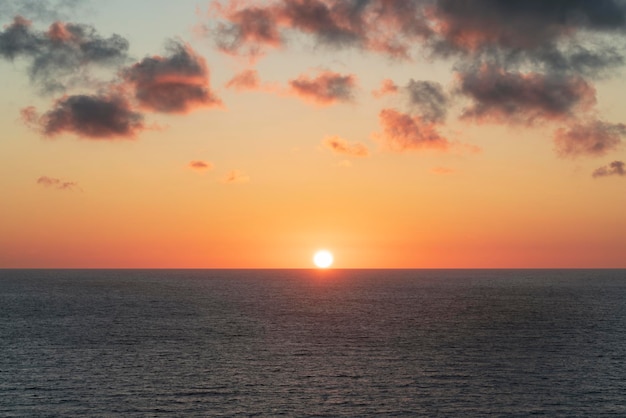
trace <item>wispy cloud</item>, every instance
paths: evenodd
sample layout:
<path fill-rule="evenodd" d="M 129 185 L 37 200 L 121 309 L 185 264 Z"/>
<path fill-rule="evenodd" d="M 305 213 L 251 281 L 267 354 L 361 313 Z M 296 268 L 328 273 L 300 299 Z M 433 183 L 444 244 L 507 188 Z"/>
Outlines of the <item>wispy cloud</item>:
<path fill-rule="evenodd" d="M 418 81 L 411 79 L 407 85 L 403 90 L 407 94 L 409 102 L 409 106 L 413 112 L 419 114 L 420 118 L 426 121 L 436 123 L 440 123 L 444 122 L 447 115 L 447 109 L 449 105 L 449 99 L 442 86 L 438 83 L 430 81 Z"/>
<path fill-rule="evenodd" d="M 0 3 L 0 18 L 7 16 L 12 17 L 17 15 L 26 16 L 32 19 L 49 21 L 63 19 L 79 10 L 88 3 L 83 0 L 2 0 Z"/>
<path fill-rule="evenodd" d="M 76 182 L 70 181 L 66 181 L 56 178 L 46 176 L 42 176 L 37 179 L 36 183 L 44 187 L 49 188 L 53 188 L 58 190 L 77 191 L 81 190 Z"/>
<path fill-rule="evenodd" d="M 234 89 L 240 91 L 251 90 L 255 90 L 260 88 L 260 82 L 258 74 L 256 70 L 252 69 L 248 69 L 238 73 L 226 83 L 226 87 Z"/>
<path fill-rule="evenodd" d="M 609 165 L 601 167 L 595 170 L 592 174 L 593 178 L 612 176 L 626 176 L 626 164 L 621 161 L 612 161 Z"/>
<path fill-rule="evenodd" d="M 350 142 L 338 136 L 331 136 L 324 138 L 322 142 L 325 147 L 338 154 L 346 155 L 354 157 L 365 157 L 369 155 L 368 147 L 363 144 L 358 142 Z"/>
<path fill-rule="evenodd" d="M 229 172 L 223 177 L 222 182 L 227 184 L 246 183 L 250 181 L 250 177 L 246 174 L 243 172 L 239 170 L 232 170 Z"/>
<path fill-rule="evenodd" d="M 585 123 L 574 123 L 566 128 L 561 128 L 556 131 L 554 135 L 555 150 L 559 156 L 572 158 L 583 156 L 591 156 L 595 157 L 602 156 L 618 148 L 622 142 L 622 138 L 626 137 L 626 125 L 622 124 L 615 124 L 597 120 L 593 120 Z"/>
<path fill-rule="evenodd" d="M 295 95 L 319 105 L 330 105 L 339 102 L 348 102 L 352 100 L 356 86 L 356 78 L 353 74 L 344 75 L 329 71 L 320 71 L 317 75 L 313 77 L 304 74 L 295 79 L 289 81 L 290 91 Z"/>
<path fill-rule="evenodd" d="M 435 167 L 430 170 L 433 174 L 442 175 L 449 175 L 455 173 L 455 170 L 450 168 L 444 167 Z"/>

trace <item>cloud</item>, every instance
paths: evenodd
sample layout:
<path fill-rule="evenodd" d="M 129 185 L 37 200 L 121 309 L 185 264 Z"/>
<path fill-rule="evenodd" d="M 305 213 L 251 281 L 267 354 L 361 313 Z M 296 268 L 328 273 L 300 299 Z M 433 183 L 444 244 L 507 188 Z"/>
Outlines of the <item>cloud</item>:
<path fill-rule="evenodd" d="M 242 183 L 246 183 L 250 181 L 250 177 L 244 173 L 238 170 L 233 170 L 229 172 L 223 177 L 222 182 L 227 184 Z"/>
<path fill-rule="evenodd" d="M 63 90 L 72 85 L 85 82 L 88 78 L 84 73 L 89 66 L 113 66 L 118 65 L 127 59 L 128 41 L 119 35 L 115 34 L 107 38 L 101 37 L 93 27 L 86 25 L 58 22 L 53 23 L 46 32 L 33 30 L 31 22 L 18 15 L 0 34 L 0 56 L 6 59 L 26 58 L 29 62 L 28 71 L 31 81 L 39 86 L 42 93 L 50 93 Z"/>
<path fill-rule="evenodd" d="M 484 66 L 477 70 L 458 73 L 458 92 L 470 98 L 473 103 L 463 111 L 462 117 L 480 122 L 513 123 L 532 124 L 537 121 L 548 120 L 560 120 L 572 118 L 576 112 L 588 110 L 595 104 L 595 89 L 579 76 L 553 76 L 536 73 L 507 72 L 493 66 Z"/>
<path fill-rule="evenodd" d="M 227 22 L 218 22 L 215 28 L 206 30 L 221 51 L 231 54 L 242 54 L 250 56 L 257 56 L 263 53 L 263 47 L 279 47 L 283 42 L 279 29 L 279 25 L 274 7 L 268 6 L 264 7 L 252 6 L 244 8 L 238 8 L 238 2 L 231 2 L 231 4 L 224 6 L 218 3 L 212 3 L 212 10 L 219 16 L 224 18 Z"/>
<path fill-rule="evenodd" d="M 195 161 L 191 161 L 188 165 L 189 168 L 199 171 L 210 170 L 214 167 L 212 163 L 199 160 L 193 160 Z"/>
<path fill-rule="evenodd" d="M 250 70 L 245 70 L 237 74 L 231 79 L 227 82 L 226 87 L 228 88 L 232 88 L 239 91 L 250 90 L 255 90 L 260 88 L 260 83 L 257 71 L 253 69 L 248 69 Z"/>
<path fill-rule="evenodd" d="M 514 60 L 524 59 L 530 62 L 538 62 L 549 67 L 554 58 L 545 55 L 545 50 L 552 50 L 566 60 L 580 51 L 570 47 L 580 43 L 577 35 L 582 33 L 586 36 L 598 34 L 610 35 L 625 30 L 626 10 L 623 3 L 618 0 L 587 1 L 583 0 L 565 1 L 551 1 L 533 0 L 521 1 L 499 0 L 469 0 L 460 2 L 453 0 L 438 0 L 431 9 L 433 32 L 429 38 L 434 50 L 445 55 L 452 54 L 495 57 L 505 55 Z"/>
<path fill-rule="evenodd" d="M 621 161 L 612 161 L 609 165 L 601 167 L 597 169 L 592 173 L 592 177 L 596 178 L 610 176 L 614 175 L 621 176 L 626 176 L 626 164 Z"/>
<path fill-rule="evenodd" d="M 358 142 L 351 143 L 344 139 L 340 137 L 336 136 L 331 136 L 325 138 L 322 142 L 325 147 L 331 150 L 336 153 L 356 157 L 365 157 L 369 155 L 368 148 L 364 145 Z"/>
<path fill-rule="evenodd" d="M 86 3 L 84 0 L 58 0 L 54 1 L 38 0 L 2 0 L 0 3 L 0 18 L 6 16 L 17 16 L 15 15 L 27 16 L 31 19 L 40 20 L 59 20 L 74 12 Z"/>
<path fill-rule="evenodd" d="M 399 2 L 383 0 L 352 0 L 339 2 L 328 0 L 278 0 L 261 4 L 232 0 L 217 8 L 216 40 L 223 43 L 224 36 L 231 39 L 229 51 L 235 54 L 262 53 L 272 48 L 284 47 L 290 42 L 305 37 L 314 40 L 315 44 L 333 48 L 354 48 L 387 55 L 394 58 L 409 58 L 416 52 L 440 58 L 454 58 L 459 77 L 459 93 L 472 100 L 463 117 L 481 122 L 532 124 L 539 121 L 570 119 L 576 113 L 589 111 L 595 102 L 595 89 L 587 78 L 600 75 L 625 64 L 626 3 L 619 0 L 573 1 L 515 0 L 410 0 Z M 406 88 L 413 88 L 422 107 L 420 115 L 425 119 L 443 117 L 445 97 L 442 93 L 425 99 L 428 84 L 416 84 Z M 372 94 L 378 97 L 395 92 L 394 84 L 389 81 Z M 425 103 L 438 105 L 425 108 Z"/>
<path fill-rule="evenodd" d="M 82 95 L 66 96 L 59 99 L 51 110 L 40 116 L 36 112 L 34 108 L 29 107 L 22 110 L 22 117 L 26 123 L 41 130 L 45 136 L 52 137 L 66 132 L 73 133 L 80 137 L 94 139 L 134 138 L 136 134 L 144 130 L 143 116 L 132 109 L 126 99 L 115 94 L 106 95 Z"/>
<path fill-rule="evenodd" d="M 338 102 L 347 102 L 352 100 L 356 86 L 356 77 L 353 75 L 343 75 L 329 71 L 320 71 L 316 76 L 312 78 L 307 75 L 301 75 L 296 79 L 289 81 L 291 93 L 319 105 L 329 105 Z"/>
<path fill-rule="evenodd" d="M 436 168 L 432 168 L 431 171 L 433 174 L 442 175 L 447 175 L 452 174 L 456 171 L 455 170 L 450 168 L 444 167 L 434 167 Z"/>
<path fill-rule="evenodd" d="M 42 176 L 37 179 L 37 184 L 41 185 L 48 188 L 53 188 L 59 190 L 66 190 L 71 191 L 80 190 L 76 182 L 68 181 L 64 181 L 60 179 L 46 176 Z"/>
<path fill-rule="evenodd" d="M 176 41 L 171 41 L 166 48 L 170 55 L 147 57 L 122 72 L 124 80 L 134 89 L 135 97 L 141 107 L 151 111 L 166 113 L 184 113 L 199 107 L 219 106 L 223 102 L 209 89 L 209 72 L 204 58 L 195 53 L 190 46 Z"/>
<path fill-rule="evenodd" d="M 383 142 L 389 149 L 400 152 L 408 150 L 433 149 L 447 150 L 450 144 L 447 139 L 441 136 L 437 131 L 438 125 L 434 122 L 425 120 L 418 116 L 412 116 L 408 114 L 400 112 L 394 109 L 383 109 L 379 114 L 379 119 L 383 132 L 373 136 Z"/>
<path fill-rule="evenodd" d="M 390 79 L 384 79 L 381 83 L 379 89 L 372 91 L 372 95 L 376 98 L 382 97 L 386 95 L 390 95 L 397 94 L 400 88 Z"/>
<path fill-rule="evenodd" d="M 408 95 L 411 108 L 416 109 L 423 120 L 436 123 L 445 121 L 447 113 L 447 108 L 449 104 L 449 100 L 442 87 L 439 83 L 428 81 L 416 81 L 411 79 L 408 84 L 404 89 Z"/>
<path fill-rule="evenodd" d="M 626 134 L 626 125 L 620 123 L 614 124 L 597 120 L 584 123 L 575 123 L 566 128 L 561 128 L 556 131 L 554 137 L 555 149 L 558 155 L 562 157 L 568 157 L 591 156 L 593 157 L 602 156 L 618 148 Z"/>
<path fill-rule="evenodd" d="M 513 0 L 439 0 L 423 1 L 353 0 L 340 2 L 328 0 L 281 0 L 262 4 L 232 0 L 214 8 L 218 22 L 210 33 L 220 48 L 232 54 L 259 55 L 269 49 L 282 47 L 290 40 L 301 34 L 309 36 L 319 45 L 337 48 L 354 48 L 381 53 L 393 57 L 407 58 L 417 46 L 437 56 L 454 56 L 464 59 L 501 59 L 512 64 L 529 63 L 545 67 L 551 70 L 594 71 L 607 66 L 621 65 L 623 61 L 621 53 L 612 42 L 606 42 L 613 34 L 623 32 L 626 26 L 626 7 L 620 0 L 575 1 Z M 588 46 L 581 42 L 582 36 L 595 38 Z"/>
<path fill-rule="evenodd" d="M 417 38 L 423 38 L 429 31 L 427 21 L 424 17 L 425 3 L 420 1 L 391 2 L 384 0 L 354 0 L 341 2 L 326 0 L 281 0 L 258 6 L 247 2 L 231 1 L 226 4 L 212 7 L 215 13 L 221 20 L 208 32 L 221 50 L 233 54 L 255 56 L 261 55 L 270 49 L 283 47 L 290 35 L 301 33 L 311 36 L 317 44 L 329 47 L 353 47 L 380 52 L 395 57 L 407 57 L 407 51 Z"/>

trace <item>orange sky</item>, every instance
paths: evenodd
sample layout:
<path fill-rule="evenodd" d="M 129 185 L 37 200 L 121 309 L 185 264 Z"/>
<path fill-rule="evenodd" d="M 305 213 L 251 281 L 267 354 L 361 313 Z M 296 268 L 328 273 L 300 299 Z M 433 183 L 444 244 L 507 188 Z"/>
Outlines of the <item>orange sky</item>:
<path fill-rule="evenodd" d="M 445 268 L 626 267 L 626 195 L 623 57 L 626 11 L 619 2 L 550 3 L 489 1 L 361 2 L 282 0 L 263 2 L 142 2 L 84 2 L 72 10 L 55 1 L 42 1 L 34 8 L 10 0 L 0 12 L 0 73 L 2 77 L 0 160 L 0 268 L 94 267 L 103 268 L 309 268 L 316 249 L 326 248 L 334 253 L 336 268 Z"/>

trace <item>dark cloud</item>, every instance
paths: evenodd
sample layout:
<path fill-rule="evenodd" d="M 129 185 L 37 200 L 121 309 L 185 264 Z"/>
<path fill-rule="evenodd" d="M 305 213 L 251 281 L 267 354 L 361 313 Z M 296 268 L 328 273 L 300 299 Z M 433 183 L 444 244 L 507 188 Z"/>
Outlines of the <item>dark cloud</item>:
<path fill-rule="evenodd" d="M 341 154 L 356 157 L 365 157 L 369 155 L 368 148 L 364 145 L 358 142 L 351 143 L 344 139 L 340 137 L 336 136 L 332 136 L 324 139 L 322 143 L 327 148 L 338 154 Z"/>
<path fill-rule="evenodd" d="M 555 148 L 558 155 L 564 157 L 595 156 L 602 156 L 616 149 L 621 143 L 623 137 L 626 137 L 626 125 L 622 124 L 614 124 L 596 120 L 586 123 L 575 123 L 567 128 L 561 128 L 556 131 L 554 136 Z"/>
<path fill-rule="evenodd" d="M 235 54 L 260 54 L 269 49 L 284 47 L 287 42 L 304 37 L 314 40 L 316 45 L 338 48 L 354 48 L 383 54 L 395 58 L 410 58 L 417 53 L 434 58 L 452 59 L 458 76 L 458 93 L 471 100 L 461 117 L 474 121 L 531 125 L 537 122 L 562 121 L 570 123 L 577 118 L 587 119 L 595 104 L 596 97 L 592 79 L 606 76 L 625 63 L 626 39 L 626 3 L 622 0 L 414 0 L 399 1 L 379 0 L 277 0 L 263 4 L 231 0 L 217 7 L 217 24 L 214 34 L 219 43 L 228 38 L 229 52 Z M 401 89 L 389 81 L 373 93 L 375 97 L 402 91 L 409 94 L 411 106 L 408 117 L 418 116 L 420 128 L 430 121 L 440 123 L 445 119 L 450 100 L 439 86 L 425 81 L 413 82 Z M 304 80 L 302 92 L 312 86 Z"/>
<path fill-rule="evenodd" d="M 136 100 L 143 108 L 157 112 L 172 113 L 183 113 L 199 107 L 221 106 L 221 101 L 211 90 L 209 86 L 209 72 L 204 58 L 195 53 L 188 45 L 173 41 L 166 47 L 169 55 L 148 57 L 123 71 L 123 77 L 126 82 L 133 87 Z"/>
<path fill-rule="evenodd" d="M 337 102 L 346 102 L 352 100 L 356 86 L 356 77 L 353 75 L 343 75 L 329 71 L 320 71 L 316 77 L 312 78 L 306 75 L 300 75 L 297 79 L 288 81 L 290 88 L 293 94 L 321 105 L 328 105 Z"/>
<path fill-rule="evenodd" d="M 31 22 L 19 16 L 0 33 L 0 56 L 6 59 L 13 60 L 17 58 L 25 58 L 28 62 L 28 72 L 32 81 L 38 84 L 41 90 L 48 93 L 63 90 L 69 85 L 80 81 L 83 76 L 81 71 L 90 66 L 109 66 L 118 65 L 127 59 L 128 41 L 122 37 L 115 34 L 107 38 L 100 36 L 92 26 L 78 24 L 55 22 L 44 32 L 33 30 Z"/>
<path fill-rule="evenodd" d="M 431 121 L 427 121 L 418 116 L 412 116 L 408 114 L 402 113 L 394 109 L 383 109 L 379 114 L 379 119 L 383 132 L 375 136 L 389 148 L 389 149 L 400 152 L 408 150 L 429 149 L 434 149 L 445 150 L 449 148 L 449 143 L 447 139 L 441 136 L 437 130 L 439 126 L 435 123 Z"/>
<path fill-rule="evenodd" d="M 449 100 L 441 85 L 437 83 L 429 81 L 416 81 L 411 79 L 408 84 L 404 89 L 408 95 L 410 107 L 418 111 L 423 121 L 439 123 L 444 121 L 447 113 L 447 109 L 449 104 Z"/>
<path fill-rule="evenodd" d="M 42 132 L 46 136 L 52 137 L 66 132 L 71 133 L 83 138 L 100 139 L 133 138 L 136 134 L 145 129 L 142 115 L 131 108 L 127 100 L 120 96 L 112 94 L 113 95 L 83 95 L 67 96 L 58 100 L 52 109 L 39 117 L 35 115 L 32 108 L 28 108 L 22 111 L 23 116 L 31 125 L 35 124 Z"/>
<path fill-rule="evenodd" d="M 66 181 L 56 178 L 46 176 L 42 176 L 37 179 L 37 184 L 49 188 L 53 188 L 59 190 L 70 190 L 68 191 L 80 190 L 78 183 L 71 181 Z"/>
<path fill-rule="evenodd" d="M 472 105 L 464 110 L 462 117 L 476 120 L 480 122 L 484 121 L 504 123 L 520 123 L 531 124 L 536 121 L 566 119 L 572 117 L 576 111 L 587 110 L 595 104 L 595 89 L 580 76 L 553 76 L 536 73 L 506 72 L 493 66 L 484 66 L 476 70 L 458 73 L 458 92 L 472 99 Z"/>
<path fill-rule="evenodd" d="M 393 56 L 406 57 L 412 42 L 418 37 L 423 38 L 429 31 L 423 10 L 427 6 L 426 2 L 413 0 L 400 2 L 391 2 L 384 0 L 346 0 L 342 1 L 316 0 L 284 0 L 260 6 L 233 1 L 224 6 L 214 6 L 217 16 L 223 19 L 209 32 L 221 49 L 230 53 L 249 55 L 258 55 L 268 48 L 282 47 L 286 41 L 286 32 L 300 32 L 312 36 L 318 44 L 333 47 L 355 47 L 377 51 Z"/>
<path fill-rule="evenodd" d="M 612 161 L 609 165 L 601 167 L 595 170 L 592 174 L 594 178 L 610 176 L 614 175 L 621 176 L 626 176 L 626 164 L 621 161 Z"/>
<path fill-rule="evenodd" d="M 249 69 L 235 75 L 232 79 L 227 82 L 226 87 L 241 91 L 246 90 L 254 90 L 260 88 L 260 83 L 257 71 L 252 69 Z"/>
<path fill-rule="evenodd" d="M 437 34 L 441 37 L 452 47 L 467 51 L 474 51 L 484 49 L 490 46 L 513 50 L 517 49 L 532 50 L 564 38 L 572 38 L 578 30 L 609 32 L 623 31 L 626 27 L 626 9 L 623 2 L 616 0 L 558 0 L 554 1 L 536 0 L 440 0 L 435 2 L 434 13 Z"/>
<path fill-rule="evenodd" d="M 560 74 L 579 74 L 587 77 L 594 77 L 604 75 L 610 70 L 623 65 L 624 61 L 621 50 L 623 48 L 618 48 L 609 41 L 602 42 L 596 41 L 594 50 L 579 44 L 560 49 L 553 45 L 546 45 L 536 51 L 530 58 L 536 64 L 537 68 L 545 72 Z"/>
<path fill-rule="evenodd" d="M 263 48 L 283 46 L 289 32 L 300 32 L 311 36 L 320 44 L 337 47 L 354 47 L 383 53 L 397 57 L 408 57 L 411 49 L 418 45 L 435 54 L 444 56 L 505 58 L 514 62 L 539 62 L 543 65 L 557 67 L 567 63 L 575 68 L 581 69 L 621 63 L 621 54 L 615 55 L 610 50 L 613 45 L 595 42 L 592 51 L 580 46 L 579 34 L 605 37 L 623 33 L 626 28 L 626 8 L 620 0 L 560 0 L 556 1 L 534 0 L 409 0 L 405 1 L 369 0 L 281 0 L 260 6 L 244 2 L 231 1 L 224 6 L 216 7 L 218 16 L 223 19 L 212 34 L 222 48 L 232 53 L 260 52 Z"/>

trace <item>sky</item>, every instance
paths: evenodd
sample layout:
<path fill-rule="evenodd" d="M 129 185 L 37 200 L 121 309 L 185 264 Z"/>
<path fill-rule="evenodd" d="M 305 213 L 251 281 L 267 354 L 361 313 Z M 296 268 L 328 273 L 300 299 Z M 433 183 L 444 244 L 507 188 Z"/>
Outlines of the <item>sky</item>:
<path fill-rule="evenodd" d="M 0 268 L 310 268 L 314 252 L 323 248 L 333 252 L 336 268 L 626 268 L 626 78 L 626 1 L 611 0 L 374 0 L 168 1 L 0 0 L 0 125 Z"/>

